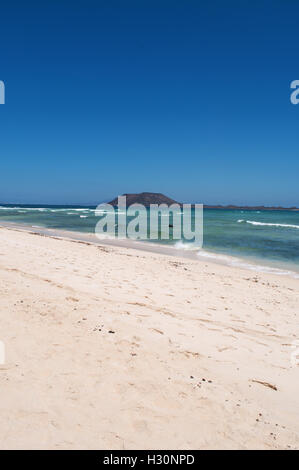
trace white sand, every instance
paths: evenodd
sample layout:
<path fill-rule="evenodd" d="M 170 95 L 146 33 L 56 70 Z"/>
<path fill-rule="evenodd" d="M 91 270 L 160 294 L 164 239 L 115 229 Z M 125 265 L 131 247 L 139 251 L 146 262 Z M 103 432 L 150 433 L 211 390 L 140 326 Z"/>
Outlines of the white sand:
<path fill-rule="evenodd" d="M 81 449 L 202 449 L 221 448 L 246 449 L 299 448 L 299 368 L 291 365 L 292 342 L 299 339 L 298 312 L 299 301 L 298 280 L 287 277 L 249 271 L 205 262 L 176 258 L 124 248 L 89 246 L 82 243 L 59 240 L 0 228 L 0 338 L 6 346 L 6 363 L 0 367 L 0 449 Z"/>

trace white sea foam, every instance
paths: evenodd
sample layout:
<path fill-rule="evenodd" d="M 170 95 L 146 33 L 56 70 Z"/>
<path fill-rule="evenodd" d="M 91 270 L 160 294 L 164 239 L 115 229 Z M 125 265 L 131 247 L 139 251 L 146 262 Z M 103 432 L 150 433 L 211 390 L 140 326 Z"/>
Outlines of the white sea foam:
<path fill-rule="evenodd" d="M 38 211 L 43 212 L 49 210 L 46 208 L 36 208 L 18 207 L 8 207 L 0 206 L 0 210 L 6 210 L 11 211 L 15 210 L 15 211 L 19 210 L 26 211 Z"/>
<path fill-rule="evenodd" d="M 78 208 L 76 209 L 72 209 L 73 211 L 84 212 L 91 212 L 89 211 L 93 212 L 94 210 L 95 209 L 82 208 Z"/>
<path fill-rule="evenodd" d="M 21 208 L 27 211 L 35 211 L 44 212 L 50 210 L 46 208 Z"/>
<path fill-rule="evenodd" d="M 248 262 L 245 260 L 233 256 L 215 253 L 204 250 L 197 247 L 196 250 L 197 251 L 196 255 L 200 258 L 202 258 L 226 265 L 236 267 L 247 269 L 254 271 L 263 272 L 271 274 L 282 275 L 287 275 L 297 279 L 299 279 L 299 274 L 294 271 L 286 270 L 268 266 L 266 266 Z M 188 250 L 188 244 L 185 244 L 179 241 L 175 245 L 176 249 L 184 250 Z M 192 244 L 189 245 L 192 247 Z"/>
<path fill-rule="evenodd" d="M 184 243 L 184 242 L 180 240 L 181 241 L 176 242 L 174 246 L 175 249 L 181 250 L 192 251 L 199 250 L 200 248 L 200 246 L 196 245 L 193 243 Z M 173 247 L 173 245 L 170 245 L 170 247 Z"/>
<path fill-rule="evenodd" d="M 255 221 L 248 220 L 244 221 L 243 219 L 239 219 L 238 222 L 238 223 L 245 222 L 252 225 L 259 226 L 268 226 L 277 227 L 290 228 L 299 229 L 299 225 L 288 224 L 274 223 L 270 223 Z"/>
<path fill-rule="evenodd" d="M 0 209 L 5 210 L 17 210 L 36 211 L 40 211 L 59 212 L 73 211 L 80 212 L 92 212 L 96 211 L 94 209 L 84 208 L 58 208 L 40 207 L 21 207 L 17 206 L 13 207 L 0 206 Z"/>
<path fill-rule="evenodd" d="M 206 250 L 201 250 L 196 254 L 201 257 L 222 261 L 229 262 L 233 261 L 232 257 L 215 253 L 204 251 Z"/>
<path fill-rule="evenodd" d="M 51 209 L 51 212 L 64 212 L 68 211 L 83 212 L 87 212 L 94 211 L 93 209 L 83 208 L 72 208 L 68 207 L 70 208 L 61 208 Z"/>
<path fill-rule="evenodd" d="M 228 265 L 247 269 L 255 271 L 263 272 L 271 274 L 282 275 L 287 275 L 297 279 L 299 279 L 299 274 L 293 271 L 280 269 L 272 267 L 251 263 L 243 260 L 236 257 L 219 254 L 205 251 L 206 250 L 201 250 L 196 254 L 200 257 L 206 258 Z"/>
<path fill-rule="evenodd" d="M 16 210 L 21 208 L 15 207 L 6 207 L 0 206 L 0 210 Z"/>
<path fill-rule="evenodd" d="M 31 211 L 46 212 L 50 212 L 54 213 L 59 212 L 66 212 L 71 210 L 73 213 L 73 211 L 78 212 L 83 212 L 87 213 L 91 212 L 95 212 L 95 209 L 85 208 L 59 208 L 39 207 L 27 207 L 13 206 L 15 207 L 0 206 L 0 210 L 15 211 L 21 211 L 19 210 L 26 211 Z"/>

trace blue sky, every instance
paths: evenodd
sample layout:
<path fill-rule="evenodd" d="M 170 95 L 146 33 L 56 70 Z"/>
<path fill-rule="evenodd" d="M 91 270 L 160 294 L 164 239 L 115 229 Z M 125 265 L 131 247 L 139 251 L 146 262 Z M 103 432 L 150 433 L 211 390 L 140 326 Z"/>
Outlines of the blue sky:
<path fill-rule="evenodd" d="M 290 82 L 299 78 L 299 4 L 297 0 L 221 1 L 165 0 L 119 1 L 16 1 L 1 3 L 0 56 L 0 79 L 6 84 L 6 104 L 0 106 L 0 201 L 32 203 L 97 203 L 122 193 L 146 191 L 161 192 L 183 202 L 299 205 L 299 107 L 290 103 Z"/>

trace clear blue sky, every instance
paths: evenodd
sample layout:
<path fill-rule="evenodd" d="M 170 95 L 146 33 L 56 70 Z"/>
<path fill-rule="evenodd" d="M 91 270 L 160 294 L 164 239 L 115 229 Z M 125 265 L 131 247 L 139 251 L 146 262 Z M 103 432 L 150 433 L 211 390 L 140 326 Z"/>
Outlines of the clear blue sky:
<path fill-rule="evenodd" d="M 1 1 L 0 56 L 0 79 L 6 83 L 6 104 L 0 106 L 0 201 L 32 203 L 97 203 L 125 192 L 151 191 L 164 193 L 183 202 L 299 205 L 299 106 L 290 104 L 290 82 L 299 78 L 299 2 L 295 0 L 205 0 L 137 0 L 107 1 L 75 0 L 15 1 Z"/>

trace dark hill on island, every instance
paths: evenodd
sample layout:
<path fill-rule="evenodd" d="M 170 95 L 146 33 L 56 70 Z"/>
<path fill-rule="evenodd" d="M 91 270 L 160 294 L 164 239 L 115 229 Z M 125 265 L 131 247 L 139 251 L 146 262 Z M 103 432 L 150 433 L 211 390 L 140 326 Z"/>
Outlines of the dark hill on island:
<path fill-rule="evenodd" d="M 145 207 L 149 207 L 152 204 L 165 204 L 170 205 L 175 203 L 180 204 L 176 201 L 160 193 L 143 192 L 136 194 L 123 194 L 123 196 L 126 196 L 126 200 L 127 206 L 129 206 L 136 203 L 144 205 Z M 118 203 L 118 199 L 116 198 L 109 202 L 110 205 L 116 206 Z"/>
<path fill-rule="evenodd" d="M 137 203 L 143 205 L 148 208 L 151 204 L 165 204 L 169 206 L 173 204 L 178 204 L 182 207 L 182 203 L 176 201 L 160 193 L 141 192 L 143 193 L 131 194 L 127 193 L 122 196 L 126 196 L 126 200 L 127 206 Z M 299 211 L 298 207 L 291 207 L 287 208 L 278 206 L 265 206 L 261 205 L 257 206 L 253 206 L 219 205 L 204 205 L 203 207 L 206 209 L 242 210 L 275 211 Z M 118 202 L 118 198 L 116 198 L 109 202 L 110 205 L 117 206 Z"/>

